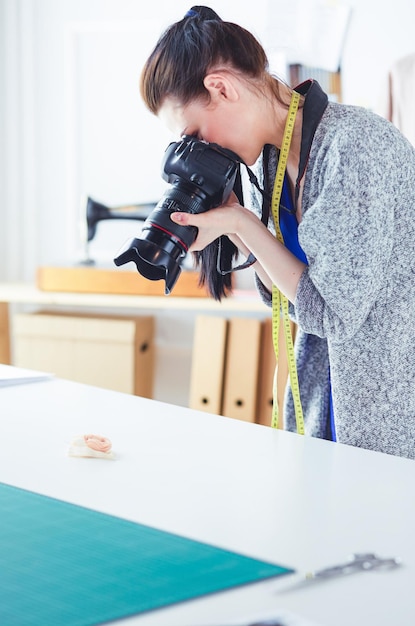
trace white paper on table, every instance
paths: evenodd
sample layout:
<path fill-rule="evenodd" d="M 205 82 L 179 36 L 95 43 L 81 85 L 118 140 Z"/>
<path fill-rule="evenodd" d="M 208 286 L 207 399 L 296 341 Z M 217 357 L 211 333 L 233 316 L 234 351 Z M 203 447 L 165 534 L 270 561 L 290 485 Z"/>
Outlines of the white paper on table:
<path fill-rule="evenodd" d="M 5 364 L 0 364 L 0 387 L 10 386 L 18 384 L 24 384 L 33 382 L 42 381 L 53 378 L 54 375 L 50 373 L 7 365 Z"/>

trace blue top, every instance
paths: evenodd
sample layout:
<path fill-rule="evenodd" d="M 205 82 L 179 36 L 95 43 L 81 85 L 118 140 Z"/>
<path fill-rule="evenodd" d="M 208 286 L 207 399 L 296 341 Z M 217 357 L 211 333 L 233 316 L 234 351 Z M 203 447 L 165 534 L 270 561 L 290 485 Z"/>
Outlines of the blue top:
<path fill-rule="evenodd" d="M 283 185 L 281 196 L 279 216 L 281 233 L 283 237 L 285 247 L 293 253 L 299 260 L 308 265 L 307 257 L 300 245 L 298 238 L 298 224 L 294 209 L 294 205 L 287 175 L 285 175 Z M 330 386 L 329 407 L 330 415 L 329 424 L 330 428 L 329 437 L 332 441 L 336 441 L 334 417 L 330 377 L 330 372 L 328 373 Z"/>

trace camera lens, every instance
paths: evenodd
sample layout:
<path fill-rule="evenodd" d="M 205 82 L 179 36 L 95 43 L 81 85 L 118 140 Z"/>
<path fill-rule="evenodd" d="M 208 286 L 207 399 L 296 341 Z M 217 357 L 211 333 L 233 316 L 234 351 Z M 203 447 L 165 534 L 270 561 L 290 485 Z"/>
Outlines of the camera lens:
<path fill-rule="evenodd" d="M 138 272 L 148 279 L 153 280 L 165 279 L 165 291 L 166 295 L 170 294 L 181 272 L 181 264 L 185 257 L 190 246 L 197 237 L 197 228 L 190 226 L 182 226 L 177 224 L 170 219 L 171 212 L 182 211 L 189 213 L 199 213 L 205 210 L 203 205 L 207 197 L 197 189 L 190 189 L 179 182 L 179 186 L 169 188 L 144 223 L 140 237 L 132 240 L 123 248 L 114 260 L 116 265 L 121 265 L 129 261 L 135 262 Z"/>

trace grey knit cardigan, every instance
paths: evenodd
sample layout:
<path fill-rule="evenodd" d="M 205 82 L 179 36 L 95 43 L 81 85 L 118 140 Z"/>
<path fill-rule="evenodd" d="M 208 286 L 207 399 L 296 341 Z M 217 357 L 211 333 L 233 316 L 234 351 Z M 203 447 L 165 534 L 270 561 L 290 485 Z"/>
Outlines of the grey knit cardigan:
<path fill-rule="evenodd" d="M 304 411 L 306 435 L 327 438 L 328 429 L 330 386 L 331 381 L 337 442 L 414 459 L 415 455 L 415 149 L 390 122 L 363 108 L 329 102 L 314 133 L 305 174 L 299 240 L 309 264 L 301 277 L 292 314 L 298 325 L 295 347 L 301 399 Z M 295 431 L 296 427 L 291 393 L 288 384 L 285 401 L 285 429 Z M 257 279 L 258 288 L 264 300 L 270 305 L 270 294 Z"/>

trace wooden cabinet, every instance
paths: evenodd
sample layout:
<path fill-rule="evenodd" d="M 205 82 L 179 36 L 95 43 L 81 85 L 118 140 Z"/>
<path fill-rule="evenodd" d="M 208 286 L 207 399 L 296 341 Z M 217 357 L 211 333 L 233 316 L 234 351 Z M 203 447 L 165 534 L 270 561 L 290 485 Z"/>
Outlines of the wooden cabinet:
<path fill-rule="evenodd" d="M 66 314 L 45 311 L 33 313 L 16 313 L 13 320 L 13 339 L 14 353 L 13 364 L 19 367 L 49 372 L 59 377 L 100 387 L 151 398 L 153 394 L 154 364 L 154 318 L 150 316 L 140 316 L 129 318 L 122 318 L 76 314 Z"/>
<path fill-rule="evenodd" d="M 10 350 L 9 319 L 9 310 L 7 302 L 0 302 L 0 363 L 9 364 L 11 359 Z"/>

